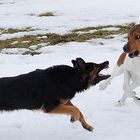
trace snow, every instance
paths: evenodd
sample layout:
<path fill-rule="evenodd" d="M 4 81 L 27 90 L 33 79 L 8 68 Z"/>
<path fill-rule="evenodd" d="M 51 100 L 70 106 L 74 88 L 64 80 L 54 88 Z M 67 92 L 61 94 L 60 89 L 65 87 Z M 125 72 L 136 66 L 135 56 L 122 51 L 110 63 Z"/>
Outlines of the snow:
<path fill-rule="evenodd" d="M 41 30 L 36 30 L 36 31 L 22 32 L 15 33 L 11 34 L 4 34 L 0 35 L 0 40 L 10 39 L 13 38 L 17 37 L 18 38 L 22 37 L 26 35 L 36 35 L 45 34 L 49 32 L 47 31 L 43 30 L 45 31 Z"/>
<path fill-rule="evenodd" d="M 0 27 L 6 28 L 13 27 L 18 28 L 33 27 L 39 29 L 48 29 L 48 32 L 64 33 L 74 28 L 91 26 L 95 25 L 112 24 L 118 24 L 137 21 L 136 20 L 139 15 L 139 0 L 119 0 L 115 1 L 109 0 L 104 1 L 104 0 L 70 0 L 38 0 L 16 0 L 18 1 L 13 0 L 9 1 L 5 0 L 5 1 L 0 2 L 5 4 L 0 5 L 0 17 L 1 21 L 0 23 Z M 57 16 L 49 17 L 38 17 L 35 15 L 37 15 L 44 12 L 49 12 L 47 11 L 55 12 L 53 13 Z"/>
<path fill-rule="evenodd" d="M 102 28 L 101 30 L 113 31 L 117 31 L 121 28 L 110 27 L 108 28 Z"/>
<path fill-rule="evenodd" d="M 123 139 L 132 140 L 130 139 L 138 140 L 140 136 L 139 129 L 140 131 L 140 123 L 139 119 L 140 113 L 139 109 L 131 99 L 127 100 L 126 105 L 122 107 L 115 107 L 114 103 L 122 96 L 123 90 L 122 91 L 123 75 L 114 79 L 109 87 L 104 91 L 99 91 L 98 85 L 82 93 L 77 95 L 72 101 L 83 113 L 86 119 L 95 129 L 93 133 L 88 132 L 82 128 L 79 122 L 72 124 L 70 122 L 70 117 L 63 115 L 53 115 L 45 114 L 39 111 L 32 111 L 24 110 L 9 112 L 1 112 L 0 117 L 0 139 L 3 140 L 45 140 L 47 139 L 52 140 L 76 140 L 78 139 L 83 140 L 87 139 L 88 140 L 125 140 Z M 133 22 L 138 22 L 140 10 L 139 5 L 139 0 L 119 0 L 115 1 L 111 0 L 75 0 L 9 0 L 0 0 L 0 28 L 23 28 L 30 27 L 39 29 L 43 32 L 54 32 L 62 34 L 67 32 L 72 29 L 89 26 L 111 24 L 119 24 Z M 10 55 L 0 53 L 0 77 L 10 76 L 14 76 L 19 74 L 26 73 L 39 68 L 44 69 L 53 65 L 64 64 L 71 65 L 71 60 L 81 56 L 85 61 L 102 62 L 106 60 L 110 60 L 110 69 L 108 70 L 110 73 L 118 57 L 122 50 L 122 46 L 126 43 L 126 39 L 122 38 L 127 35 L 119 35 L 112 39 L 102 39 L 92 40 L 82 43 L 72 42 L 64 44 L 58 44 L 54 46 L 48 46 L 41 48 L 38 50 L 42 54 L 33 56 L 20 54 L 17 49 L 6 50 L 16 54 Z M 54 11 L 57 16 L 51 17 L 44 17 L 30 16 L 30 14 L 38 15 L 38 14 L 47 11 Z M 12 35 L 15 36 L 19 36 L 20 34 Z M 10 36 L 5 35 L 5 38 Z M 140 91 L 138 88 L 136 92 Z"/>

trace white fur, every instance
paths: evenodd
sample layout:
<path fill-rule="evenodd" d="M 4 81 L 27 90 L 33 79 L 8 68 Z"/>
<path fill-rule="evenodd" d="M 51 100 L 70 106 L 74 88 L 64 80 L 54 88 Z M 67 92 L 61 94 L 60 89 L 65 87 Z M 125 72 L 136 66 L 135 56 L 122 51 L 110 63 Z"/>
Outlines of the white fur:
<path fill-rule="evenodd" d="M 117 106 L 121 106 L 124 105 L 125 102 L 128 97 L 133 98 L 134 102 L 138 105 L 140 106 L 140 102 L 139 98 L 138 98 L 135 96 L 136 94 L 133 90 L 138 86 L 140 85 L 140 56 L 133 58 L 131 58 L 127 56 L 126 57 L 124 62 L 125 63 L 120 66 L 115 66 L 115 67 L 112 73 L 110 78 L 102 82 L 99 86 L 100 90 L 104 90 L 109 84 L 113 78 L 123 73 L 124 73 L 124 80 L 123 87 L 124 93 L 120 100 L 117 102 Z"/>

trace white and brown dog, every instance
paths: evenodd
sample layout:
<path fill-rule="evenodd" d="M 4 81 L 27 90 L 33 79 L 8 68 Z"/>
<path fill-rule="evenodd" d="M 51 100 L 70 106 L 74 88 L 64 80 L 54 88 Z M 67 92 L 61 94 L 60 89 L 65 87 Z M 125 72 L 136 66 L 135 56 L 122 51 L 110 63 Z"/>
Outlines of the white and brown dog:
<path fill-rule="evenodd" d="M 140 98 L 136 97 L 136 93 L 133 91 L 136 87 L 140 86 L 140 24 L 133 26 L 130 30 L 128 34 L 128 40 L 127 44 L 124 45 L 123 50 L 124 51 L 120 56 L 117 62 L 116 66 L 115 66 L 110 78 L 109 78 L 100 84 L 100 89 L 103 90 L 107 87 L 112 79 L 117 76 L 123 73 L 124 73 L 124 82 L 123 87 L 124 93 L 122 97 L 117 103 L 118 106 L 122 106 L 128 97 L 129 97 L 133 98 L 134 102 L 138 105 L 140 106 Z"/>

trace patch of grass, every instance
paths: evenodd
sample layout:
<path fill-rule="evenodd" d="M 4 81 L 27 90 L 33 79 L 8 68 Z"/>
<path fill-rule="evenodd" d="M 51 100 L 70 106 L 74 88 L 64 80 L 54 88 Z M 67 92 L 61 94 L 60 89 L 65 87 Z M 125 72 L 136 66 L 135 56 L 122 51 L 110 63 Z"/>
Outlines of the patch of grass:
<path fill-rule="evenodd" d="M 29 46 L 36 44 L 37 44 L 42 40 L 37 39 L 36 36 L 30 35 L 28 36 L 24 36 L 19 38 L 15 38 L 3 40 L 0 40 L 0 47 L 1 49 L 6 48 L 29 48 Z M 13 43 L 16 42 L 18 43 Z"/>
<path fill-rule="evenodd" d="M 102 38 L 108 39 L 113 38 L 114 35 L 124 34 L 128 33 L 128 32 L 130 29 L 134 24 L 132 22 L 131 24 L 121 25 L 111 25 L 95 27 L 90 27 L 86 28 L 76 29 L 66 34 L 62 35 L 57 34 L 53 33 L 49 33 L 44 35 L 29 35 L 18 38 L 7 39 L 5 40 L 0 40 L 0 49 L 9 48 L 25 48 L 29 49 L 29 52 L 24 53 L 27 54 L 29 54 L 28 53 L 32 55 L 37 54 L 36 50 L 42 46 L 37 47 L 34 51 L 30 50 L 30 46 L 35 45 L 37 45 L 45 43 L 48 45 L 54 45 L 60 43 L 64 43 L 74 41 L 79 42 L 83 42 L 91 39 Z M 106 28 L 108 27 L 113 27 L 120 28 L 117 30 L 111 30 L 113 31 L 105 30 L 101 30 L 102 28 Z M 86 31 L 90 31 L 91 29 L 94 30 L 92 29 L 97 30 L 94 32 L 89 32 L 89 33 Z M 76 32 L 81 31 L 82 29 L 83 33 L 81 34 L 80 34 Z M 84 32 L 85 30 L 86 32 Z"/>
<path fill-rule="evenodd" d="M 31 56 L 42 54 L 40 52 L 34 51 L 29 51 L 31 50 L 24 52 L 23 55 L 33 55 Z"/>
<path fill-rule="evenodd" d="M 3 34 L 11 34 L 21 32 L 26 32 L 33 31 L 35 30 L 29 27 L 27 28 L 20 29 L 12 28 L 4 29 L 0 28 L 0 35 Z"/>
<path fill-rule="evenodd" d="M 55 16 L 53 12 L 45 12 L 38 15 L 40 17 L 52 16 Z"/>
<path fill-rule="evenodd" d="M 46 37 L 48 37 L 48 41 L 49 41 L 51 45 L 56 45 L 54 44 L 69 42 L 73 41 L 82 42 L 92 39 L 101 38 L 112 38 L 113 35 L 124 34 L 128 33 L 128 32 L 130 29 L 134 24 L 135 23 L 130 23 L 132 24 L 120 25 L 109 25 L 105 26 L 93 27 L 84 28 L 80 29 L 72 30 L 73 31 L 69 33 L 64 35 L 52 34 L 50 34 Z M 111 31 L 105 30 L 99 30 L 103 28 L 107 28 L 109 27 L 115 27 L 120 29 L 118 30 Z M 98 30 L 92 33 L 88 33 L 86 32 L 92 30 L 90 29 L 94 30 Z M 76 33 L 79 31 L 86 31 L 81 34 Z"/>
<path fill-rule="evenodd" d="M 75 29 L 70 32 L 75 32 L 75 33 L 80 31 L 81 32 L 88 32 L 92 30 L 100 30 L 104 28 L 110 28 L 111 27 L 116 28 L 120 28 L 119 31 L 123 33 L 124 31 L 125 33 L 128 32 L 129 29 L 133 26 L 134 26 L 134 23 L 129 23 L 131 24 L 119 25 L 108 25 L 102 26 L 92 27 L 88 27 L 76 29 Z"/>

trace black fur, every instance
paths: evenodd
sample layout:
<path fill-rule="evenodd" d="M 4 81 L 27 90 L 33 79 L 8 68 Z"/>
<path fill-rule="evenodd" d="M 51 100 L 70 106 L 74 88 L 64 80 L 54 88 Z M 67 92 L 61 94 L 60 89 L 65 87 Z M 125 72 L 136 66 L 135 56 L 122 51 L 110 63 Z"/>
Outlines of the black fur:
<path fill-rule="evenodd" d="M 31 110 L 43 108 L 46 109 L 46 113 L 50 111 L 60 104 L 60 99 L 64 99 L 69 100 L 73 98 L 75 96 L 76 92 L 80 92 L 88 88 L 89 86 L 89 81 L 91 77 L 89 75 L 93 68 L 94 63 L 86 63 L 80 58 L 71 61 L 75 67 L 71 67 L 66 65 L 55 66 L 48 68 L 44 70 L 37 70 L 26 74 L 18 75 L 20 76 L 10 77 L 0 78 L 0 110 L 6 110 L 25 109 L 29 109 Z M 97 84 L 95 83 L 90 83 L 93 84 Z"/>

